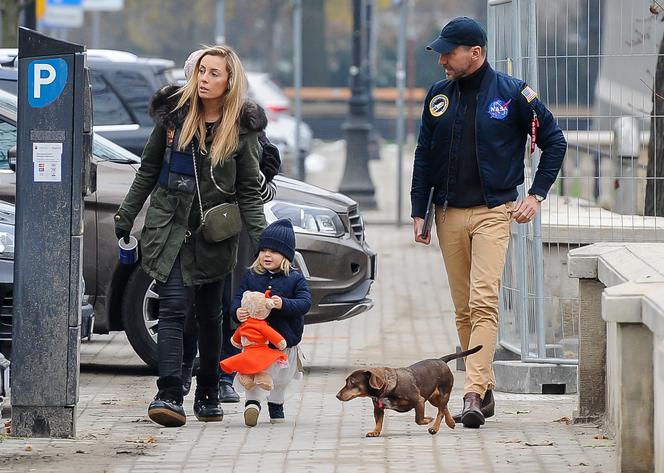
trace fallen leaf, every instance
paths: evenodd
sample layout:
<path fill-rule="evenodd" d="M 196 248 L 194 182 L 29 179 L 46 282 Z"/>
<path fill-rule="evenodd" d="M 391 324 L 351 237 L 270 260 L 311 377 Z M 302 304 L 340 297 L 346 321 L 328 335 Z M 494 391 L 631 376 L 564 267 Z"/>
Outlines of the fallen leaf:
<path fill-rule="evenodd" d="M 571 423 L 571 419 L 569 417 L 565 416 L 564 416 L 560 418 L 553 421 L 553 422 L 557 422 L 567 424 L 569 425 Z"/>
<path fill-rule="evenodd" d="M 156 437 L 154 436 L 148 436 L 147 440 L 146 438 L 146 443 L 151 444 L 157 443 L 156 442 Z"/>
<path fill-rule="evenodd" d="M 154 423 L 149 419 L 145 418 L 140 418 L 132 421 L 130 422 L 134 423 L 137 423 L 142 422 L 152 424 Z"/>
<path fill-rule="evenodd" d="M 543 441 L 541 442 L 526 442 L 525 445 L 528 446 L 552 446 L 555 444 L 551 441 Z"/>
<path fill-rule="evenodd" d="M 31 444 L 28 444 L 27 446 L 26 444 L 25 451 L 31 452 L 33 449 L 33 448 Z"/>
<path fill-rule="evenodd" d="M 504 443 L 521 443 L 522 441 L 522 440 L 514 438 L 513 439 L 509 439 L 501 441 L 499 441 L 497 442 Z"/>
<path fill-rule="evenodd" d="M 609 437 L 606 436 L 602 434 L 598 434 L 593 437 L 594 439 L 603 440 L 609 440 Z"/>

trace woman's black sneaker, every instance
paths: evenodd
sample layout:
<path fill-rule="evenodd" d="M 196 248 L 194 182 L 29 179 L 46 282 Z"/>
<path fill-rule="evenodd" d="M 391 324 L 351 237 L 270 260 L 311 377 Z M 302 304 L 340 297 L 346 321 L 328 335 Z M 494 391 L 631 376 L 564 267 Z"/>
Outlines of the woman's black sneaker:
<path fill-rule="evenodd" d="M 271 424 L 281 423 L 285 422 L 285 417 L 284 413 L 283 404 L 279 404 L 268 402 L 268 407 Z"/>
<path fill-rule="evenodd" d="M 182 404 L 183 400 L 182 391 L 182 382 L 180 378 L 170 376 L 163 378 L 159 378 L 157 382 L 159 390 L 153 401 L 149 404 L 148 411 L 148 415 L 151 420 L 165 427 L 179 427 L 185 425 L 186 421 L 186 416 Z"/>
<path fill-rule="evenodd" d="M 195 415 L 199 421 L 208 422 L 222 421 L 224 412 L 219 402 L 219 395 L 218 386 L 216 384 L 210 387 L 197 386 L 195 396 L 193 409 Z"/>

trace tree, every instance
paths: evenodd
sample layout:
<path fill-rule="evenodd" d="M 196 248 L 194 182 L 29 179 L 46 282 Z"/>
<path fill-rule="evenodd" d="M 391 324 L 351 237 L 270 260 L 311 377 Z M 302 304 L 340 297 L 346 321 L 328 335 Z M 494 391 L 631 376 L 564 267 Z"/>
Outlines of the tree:
<path fill-rule="evenodd" d="M 17 41 L 17 33 L 19 22 L 19 16 L 26 7 L 34 5 L 34 0 L 0 0 L 0 10 L 2 33 L 2 47 L 9 48 L 15 48 L 18 46 Z"/>

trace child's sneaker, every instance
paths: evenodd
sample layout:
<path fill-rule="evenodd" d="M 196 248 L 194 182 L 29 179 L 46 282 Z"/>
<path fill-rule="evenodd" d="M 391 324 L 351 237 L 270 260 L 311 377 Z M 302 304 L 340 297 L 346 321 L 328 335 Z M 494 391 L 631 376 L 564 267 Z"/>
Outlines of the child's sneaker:
<path fill-rule="evenodd" d="M 270 417 L 270 421 L 272 424 L 281 423 L 285 422 L 285 417 L 284 413 L 283 404 L 279 404 L 268 402 L 268 408 Z"/>
<path fill-rule="evenodd" d="M 252 427 L 257 425 L 257 423 L 260 411 L 260 404 L 256 401 L 246 401 L 245 406 L 244 415 L 245 425 Z"/>

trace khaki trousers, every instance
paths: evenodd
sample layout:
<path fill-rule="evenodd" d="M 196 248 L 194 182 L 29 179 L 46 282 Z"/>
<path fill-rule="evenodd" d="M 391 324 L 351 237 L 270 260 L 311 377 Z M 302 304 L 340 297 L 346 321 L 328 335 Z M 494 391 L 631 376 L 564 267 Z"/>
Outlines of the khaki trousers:
<path fill-rule="evenodd" d="M 466 358 L 466 371 L 464 393 L 474 392 L 483 397 L 487 389 L 495 389 L 495 379 L 492 365 L 497 338 L 498 322 L 499 287 L 510 237 L 511 219 L 515 203 L 509 202 L 500 206 L 489 209 L 485 206 L 469 208 L 449 208 L 444 212 L 441 207 L 436 208 L 436 229 L 447 273 L 456 315 L 456 324 L 462 351 L 482 344 L 483 348 L 480 351 Z"/>

